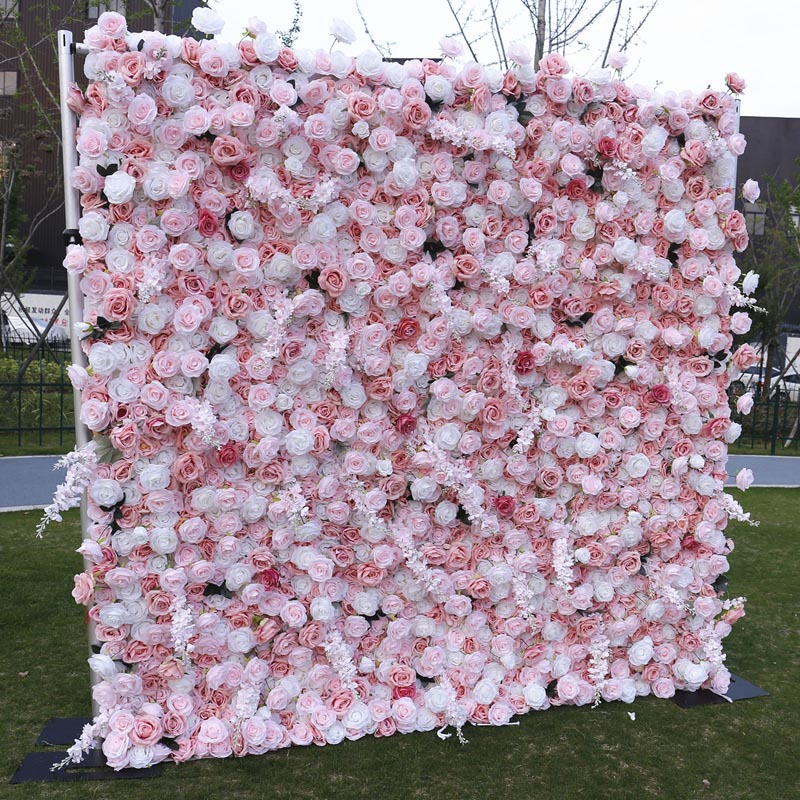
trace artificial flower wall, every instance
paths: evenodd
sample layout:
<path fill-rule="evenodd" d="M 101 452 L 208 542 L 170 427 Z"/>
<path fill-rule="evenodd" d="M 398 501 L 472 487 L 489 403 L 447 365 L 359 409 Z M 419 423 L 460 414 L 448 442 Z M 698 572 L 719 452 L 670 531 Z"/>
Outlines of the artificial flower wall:
<path fill-rule="evenodd" d="M 88 605 L 102 652 L 92 658 L 100 714 L 83 738 L 98 737 L 112 767 L 144 766 L 160 761 L 261 753 L 288 746 L 453 727 L 461 737 L 465 722 L 501 725 L 529 711 L 709 688 L 724 694 L 730 679 L 720 642 L 743 609 L 720 588 L 732 546 L 725 523 L 741 510 L 723 491 L 728 444 L 738 436 L 725 393 L 732 371 L 754 361 L 748 345 L 732 352 L 732 336 L 749 328 L 734 252 L 747 246 L 744 218 L 734 210 L 733 168 L 744 146 L 730 93 L 658 94 L 625 85 L 609 70 L 578 78 L 559 55 L 546 56 L 535 71 L 524 56 L 508 71 L 434 60 L 385 63 L 380 56 L 290 50 L 256 22 L 239 44 L 127 31 L 124 17 L 106 12 L 86 35 L 85 92 L 75 91 L 82 244 L 70 248 L 64 265 L 81 276 L 88 369 L 72 368 L 94 443 L 75 459 L 90 477 L 88 537 L 82 548 L 93 567 L 76 578 L 75 599 Z"/>

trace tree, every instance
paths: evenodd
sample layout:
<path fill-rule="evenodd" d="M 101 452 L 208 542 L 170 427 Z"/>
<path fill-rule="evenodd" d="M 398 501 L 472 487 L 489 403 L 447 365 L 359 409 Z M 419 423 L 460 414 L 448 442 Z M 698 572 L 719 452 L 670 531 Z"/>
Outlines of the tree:
<path fill-rule="evenodd" d="M 478 62 L 481 43 L 488 42 L 498 64 L 504 69 L 508 68 L 510 59 L 507 44 L 512 28 L 514 39 L 530 38 L 535 42 L 533 62 L 535 68 L 543 55 L 548 52 L 565 55 L 588 49 L 587 35 L 591 35 L 595 42 L 605 42 L 601 66 L 605 66 L 612 51 L 624 52 L 637 36 L 657 5 L 658 0 L 505 0 L 492 0 L 476 3 L 471 0 L 445 0 L 456 26 L 455 35 L 462 38 L 472 58 Z M 359 7 L 363 23 L 367 29 L 363 13 Z"/>
<path fill-rule="evenodd" d="M 800 230 L 798 223 L 800 212 L 800 175 L 792 182 L 786 180 L 779 182 L 768 176 L 763 177 L 764 194 L 750 215 L 752 233 L 749 247 L 741 258 L 740 266 L 745 271 L 753 271 L 759 275 L 759 282 L 754 296 L 761 311 L 754 314 L 753 326 L 748 338 L 761 344 L 762 364 L 766 355 L 762 395 L 769 398 L 773 379 L 773 369 L 777 359 L 779 344 L 785 321 L 792 307 L 800 296 Z"/>

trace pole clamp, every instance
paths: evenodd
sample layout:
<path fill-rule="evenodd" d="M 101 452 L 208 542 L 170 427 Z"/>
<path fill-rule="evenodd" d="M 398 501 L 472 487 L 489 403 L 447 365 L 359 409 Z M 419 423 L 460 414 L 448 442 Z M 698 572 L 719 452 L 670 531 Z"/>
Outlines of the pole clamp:
<path fill-rule="evenodd" d="M 65 229 L 63 232 L 64 245 L 67 246 L 75 244 L 78 245 L 83 245 L 82 237 L 78 229 Z"/>

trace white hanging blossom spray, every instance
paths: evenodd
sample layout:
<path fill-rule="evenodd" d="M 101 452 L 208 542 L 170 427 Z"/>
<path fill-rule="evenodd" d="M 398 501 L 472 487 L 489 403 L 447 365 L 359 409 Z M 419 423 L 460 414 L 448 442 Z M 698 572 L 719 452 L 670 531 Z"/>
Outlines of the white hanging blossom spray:
<path fill-rule="evenodd" d="M 97 466 L 98 460 L 94 439 L 81 448 L 77 448 L 64 456 L 55 463 L 54 469 L 68 469 L 64 480 L 57 488 L 53 497 L 53 502 L 45 507 L 42 519 L 37 527 L 37 536 L 41 537 L 47 525 L 52 521 L 62 522 L 61 513 L 79 505 L 85 490 L 88 486 Z"/>

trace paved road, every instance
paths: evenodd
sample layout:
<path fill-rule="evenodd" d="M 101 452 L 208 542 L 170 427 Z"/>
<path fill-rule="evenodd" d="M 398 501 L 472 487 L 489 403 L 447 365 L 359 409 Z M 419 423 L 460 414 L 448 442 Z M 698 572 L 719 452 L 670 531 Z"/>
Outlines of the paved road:
<path fill-rule="evenodd" d="M 0 511 L 42 508 L 50 502 L 54 491 L 63 478 L 64 470 L 52 470 L 58 456 L 25 456 L 21 457 L 0 457 Z M 748 467 L 754 472 L 754 486 L 800 487 L 800 457 L 768 456 L 732 456 L 728 460 L 729 485 L 733 484 L 737 472 L 743 467 Z"/>
<path fill-rule="evenodd" d="M 0 510 L 41 508 L 50 503 L 55 490 L 66 473 L 62 470 L 54 470 L 53 466 L 60 456 L 23 456 L 21 457 L 0 457 Z"/>

